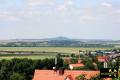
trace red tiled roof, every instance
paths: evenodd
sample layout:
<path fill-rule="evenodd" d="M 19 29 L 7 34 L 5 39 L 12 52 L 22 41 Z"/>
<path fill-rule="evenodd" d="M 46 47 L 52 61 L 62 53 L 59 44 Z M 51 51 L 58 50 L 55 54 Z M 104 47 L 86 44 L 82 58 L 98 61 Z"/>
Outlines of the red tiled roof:
<path fill-rule="evenodd" d="M 55 70 L 35 70 L 35 72 L 33 80 L 64 80 L 68 75 L 72 75 L 70 76 L 74 79 L 72 80 L 75 80 L 76 77 L 82 74 L 84 74 L 87 76 L 84 76 L 88 79 L 92 77 L 92 76 L 96 76 L 94 75 L 101 73 L 98 71 L 89 71 L 75 70 L 65 70 L 65 71 L 64 75 L 59 75 L 57 71 L 57 73 L 55 72 L 53 71 Z"/>
<path fill-rule="evenodd" d="M 108 56 L 100 56 L 96 58 L 100 59 L 98 58 L 102 59 L 100 58 L 104 59 L 108 58 Z"/>
<path fill-rule="evenodd" d="M 76 67 L 84 67 L 85 65 L 81 63 L 76 63 L 78 64 L 70 64 L 71 66 Z"/>
<path fill-rule="evenodd" d="M 97 57 L 99 62 L 104 62 L 108 60 L 108 56 L 99 56 L 101 57 Z"/>
<path fill-rule="evenodd" d="M 112 80 L 112 78 L 106 78 L 103 80 Z"/>
<path fill-rule="evenodd" d="M 98 59 L 99 62 L 105 62 L 105 59 Z"/>

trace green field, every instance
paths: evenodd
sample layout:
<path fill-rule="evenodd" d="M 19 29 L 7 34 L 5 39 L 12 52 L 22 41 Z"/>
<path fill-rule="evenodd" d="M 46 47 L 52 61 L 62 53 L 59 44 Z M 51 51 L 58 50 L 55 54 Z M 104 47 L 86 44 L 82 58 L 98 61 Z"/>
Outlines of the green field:
<path fill-rule="evenodd" d="M 22 58 L 35 59 L 41 59 L 50 58 L 54 58 L 54 56 L 46 56 L 36 55 L 33 55 L 29 56 L 0 56 L 0 60 L 5 59 L 9 60 L 15 58 Z"/>
<path fill-rule="evenodd" d="M 120 48 L 120 45 L 116 45 L 115 48 Z"/>
<path fill-rule="evenodd" d="M 55 52 L 68 53 L 78 53 L 80 49 L 81 50 L 83 51 L 88 50 L 92 50 L 92 51 L 96 50 L 100 50 L 113 49 L 111 48 L 88 48 L 74 47 L 0 47 L 0 51 L 40 51 L 51 52 Z"/>
<path fill-rule="evenodd" d="M 0 51 L 14 51 L 12 52 L 21 51 L 34 51 L 32 52 L 36 51 L 43 52 L 48 52 L 48 53 L 44 55 L 45 54 L 40 55 L 42 54 L 38 55 L 30 55 L 26 56 L 22 55 L 23 56 L 19 55 L 16 56 L 12 55 L 11 56 L 9 55 L 1 56 L 0 54 L 0 59 L 5 59 L 20 58 L 25 58 L 36 59 L 40 59 L 49 58 L 56 57 L 54 56 L 58 53 L 54 54 L 56 53 L 51 53 L 53 52 L 57 52 L 66 54 L 70 54 L 73 53 L 78 54 L 79 52 L 79 50 L 85 51 L 86 50 L 93 50 L 91 51 L 98 50 L 104 50 L 113 49 L 111 48 L 88 48 L 74 47 L 0 47 Z"/>

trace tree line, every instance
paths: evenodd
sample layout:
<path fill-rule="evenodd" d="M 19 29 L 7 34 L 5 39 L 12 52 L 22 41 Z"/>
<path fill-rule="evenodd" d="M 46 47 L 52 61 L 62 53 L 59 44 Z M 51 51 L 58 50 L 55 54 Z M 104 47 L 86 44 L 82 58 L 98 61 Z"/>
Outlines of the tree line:
<path fill-rule="evenodd" d="M 0 80 L 32 80 L 34 73 L 35 69 L 47 69 L 52 70 L 55 65 L 54 63 L 54 59 L 48 59 L 48 58 L 41 60 L 42 59 L 37 60 L 27 59 L 28 58 L 20 59 L 14 58 L 16 59 L 8 60 L 0 60 Z M 63 67 L 63 61 L 60 57 L 58 60 L 58 68 L 61 67 Z"/>
<path fill-rule="evenodd" d="M 44 41 L 42 42 L 11 42 L 4 44 L 0 43 L 0 47 L 86 47 L 84 48 L 91 47 L 113 47 L 116 45 L 110 44 L 97 44 L 99 43 L 94 44 L 90 43 L 92 44 L 88 43 L 90 44 L 86 43 L 85 43 L 78 41 L 50 41 L 48 42 Z"/>

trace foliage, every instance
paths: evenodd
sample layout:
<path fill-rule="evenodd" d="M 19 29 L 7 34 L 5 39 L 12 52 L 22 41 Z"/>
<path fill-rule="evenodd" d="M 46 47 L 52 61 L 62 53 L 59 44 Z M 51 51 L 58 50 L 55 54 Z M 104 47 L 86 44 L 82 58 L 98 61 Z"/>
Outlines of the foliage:
<path fill-rule="evenodd" d="M 112 80 L 120 80 L 120 76 L 119 78 L 115 78 Z"/>
<path fill-rule="evenodd" d="M 90 78 L 90 80 L 102 80 L 104 79 L 100 78 L 100 74 L 96 75 Z"/>
<path fill-rule="evenodd" d="M 97 65 L 98 70 L 100 70 L 100 68 L 103 68 L 103 62 L 98 62 L 96 63 Z"/>
<path fill-rule="evenodd" d="M 75 64 L 79 61 L 78 60 L 77 58 L 71 58 L 71 64 Z"/>
<path fill-rule="evenodd" d="M 76 67 L 72 70 L 85 70 L 85 67 Z"/>
<path fill-rule="evenodd" d="M 78 76 L 77 75 L 76 80 L 88 80 L 86 79 L 84 74 Z"/>
<path fill-rule="evenodd" d="M 97 57 L 93 55 L 90 57 L 92 58 L 92 62 L 93 62 L 97 63 L 98 61 Z"/>
<path fill-rule="evenodd" d="M 24 58 L 25 59 L 20 59 L 14 58 L 16 59 L 8 60 L 0 60 L 0 80 L 32 80 L 32 79 L 35 69 L 49 69 L 49 70 L 53 69 L 54 65 L 55 67 L 54 63 L 54 59 L 48 59 L 48 58 L 41 60 L 35 60 Z M 63 67 L 63 61 L 60 57 L 58 60 L 58 68 Z"/>
<path fill-rule="evenodd" d="M 65 62 L 64 62 L 63 66 L 65 69 L 69 69 L 69 64 Z"/>
<path fill-rule="evenodd" d="M 85 70 L 95 70 L 95 67 L 91 61 L 89 61 L 85 63 Z"/>
<path fill-rule="evenodd" d="M 25 80 L 25 76 L 22 74 L 18 73 L 14 73 L 10 76 L 10 80 Z"/>
<path fill-rule="evenodd" d="M 88 59 L 84 59 L 83 58 L 82 63 L 85 64 L 84 69 L 87 70 L 95 70 L 95 66 L 93 65 L 93 61 L 91 59 L 87 58 Z"/>
<path fill-rule="evenodd" d="M 71 54 L 71 57 L 75 57 L 75 54 Z"/>

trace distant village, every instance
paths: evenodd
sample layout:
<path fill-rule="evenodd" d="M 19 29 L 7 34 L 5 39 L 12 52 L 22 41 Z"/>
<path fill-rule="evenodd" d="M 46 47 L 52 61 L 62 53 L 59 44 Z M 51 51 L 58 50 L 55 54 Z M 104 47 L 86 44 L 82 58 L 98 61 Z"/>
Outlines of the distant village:
<path fill-rule="evenodd" d="M 55 67 L 53 67 L 53 70 L 42 70 L 36 69 L 34 75 L 33 80 L 114 80 L 111 78 L 106 78 L 100 79 L 100 68 L 118 68 L 118 77 L 120 77 L 120 49 L 116 49 L 112 50 L 107 50 L 101 51 L 103 50 L 91 51 L 86 50 L 88 51 L 78 51 L 78 53 L 69 55 L 58 54 L 57 57 L 61 57 L 66 65 L 63 66 L 65 67 L 60 67 L 62 68 L 57 69 L 57 58 L 55 58 Z M 118 80 L 120 79 L 115 79 Z"/>

